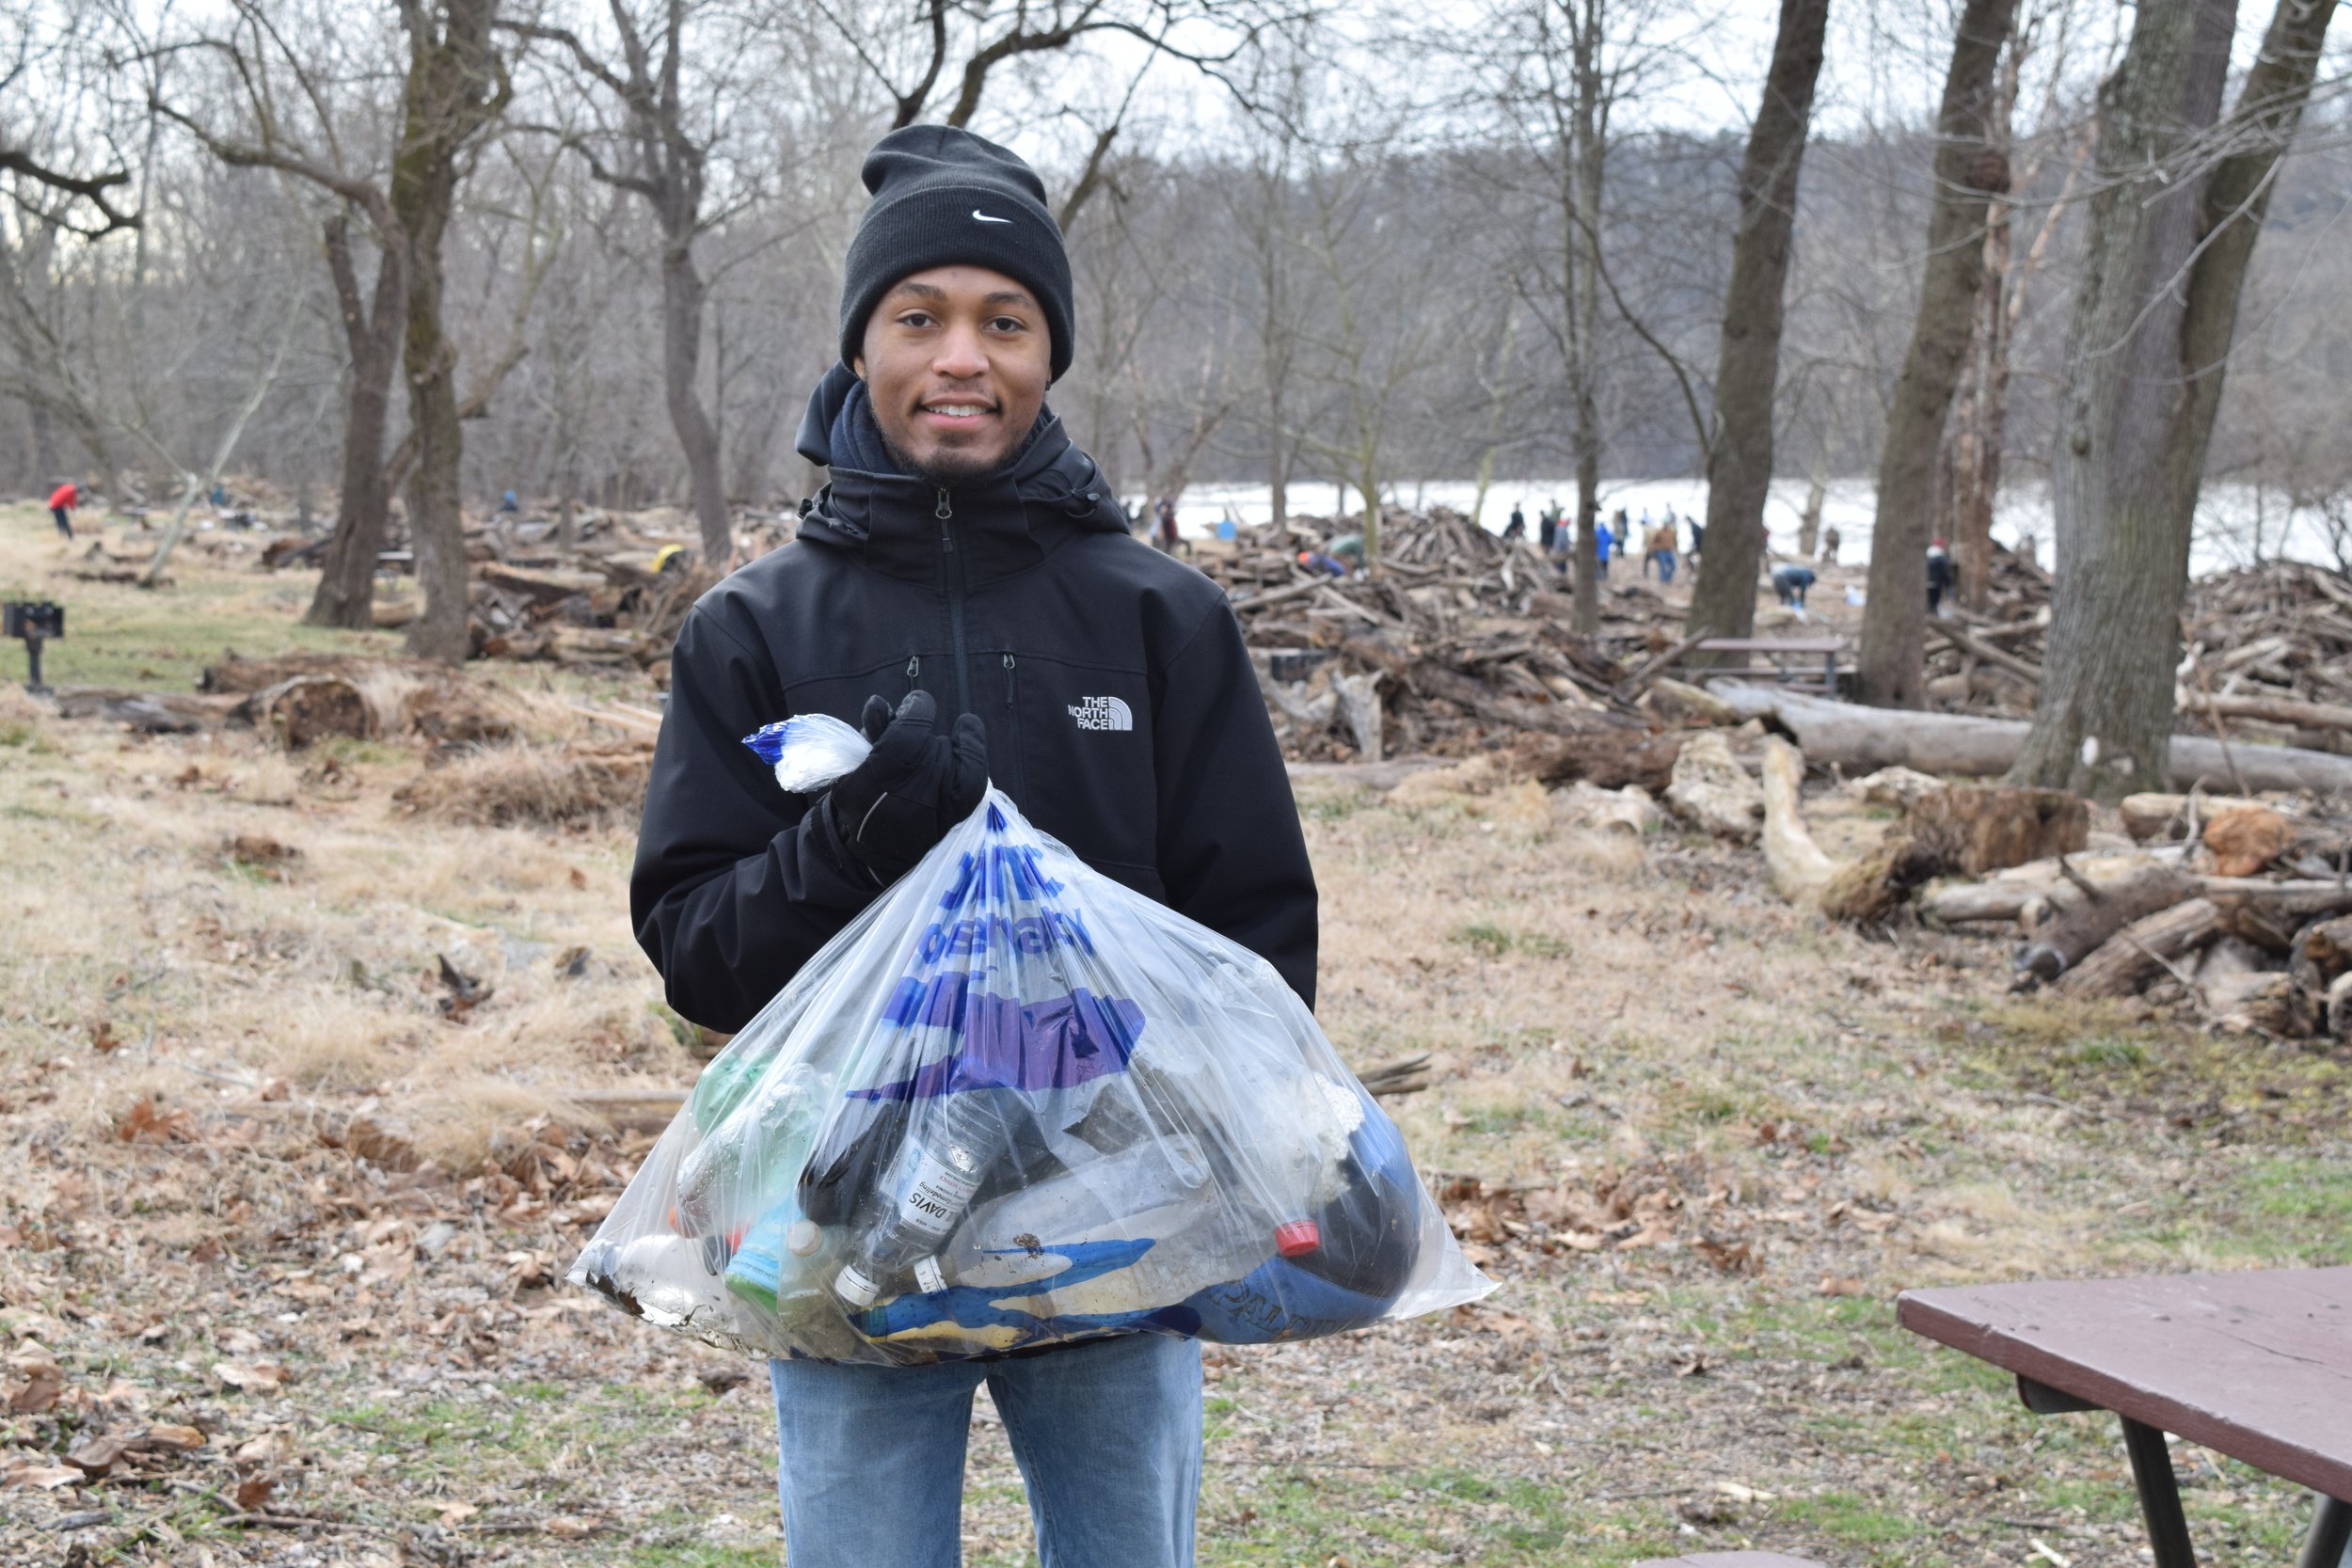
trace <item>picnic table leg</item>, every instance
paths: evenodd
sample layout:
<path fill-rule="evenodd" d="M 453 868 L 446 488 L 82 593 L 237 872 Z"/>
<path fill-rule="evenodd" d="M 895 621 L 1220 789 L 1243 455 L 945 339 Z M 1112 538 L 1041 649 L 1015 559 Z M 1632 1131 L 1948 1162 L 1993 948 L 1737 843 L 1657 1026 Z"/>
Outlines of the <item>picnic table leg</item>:
<path fill-rule="evenodd" d="M 2322 1496 L 2312 1528 L 2297 1561 L 2297 1568 L 2340 1568 L 2352 1560 L 2352 1505 L 2337 1498 Z"/>
<path fill-rule="evenodd" d="M 2187 1530 L 2177 1482 L 2163 1432 L 2124 1415 L 2120 1418 L 2125 1446 L 2153 1548 L 2155 1568 L 2196 1568 L 2196 1557 Z"/>

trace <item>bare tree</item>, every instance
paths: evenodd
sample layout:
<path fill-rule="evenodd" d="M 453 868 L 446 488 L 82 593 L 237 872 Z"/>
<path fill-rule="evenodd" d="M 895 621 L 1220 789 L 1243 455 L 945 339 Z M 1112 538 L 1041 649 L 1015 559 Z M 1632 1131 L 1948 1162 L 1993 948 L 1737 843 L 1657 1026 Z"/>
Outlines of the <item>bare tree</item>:
<path fill-rule="evenodd" d="M 660 224 L 663 390 L 667 410 L 686 461 L 690 495 L 705 561 L 723 569 L 733 549 L 717 430 L 698 390 L 707 288 L 693 255 L 697 239 L 732 211 L 706 212 L 711 152 L 726 118 L 723 101 L 731 91 L 725 66 L 744 41 L 704 26 L 721 8 L 692 0 L 657 0 L 643 6 L 609 0 L 608 12 L 617 41 L 617 61 L 609 61 L 572 30 L 528 21 L 502 23 L 515 35 L 561 45 L 585 79 L 604 89 L 619 109 L 621 124 L 596 137 L 569 137 L 597 180 L 640 197 Z M 689 30 L 699 33 L 704 69 L 689 75 Z M 618 142 L 622 156 L 608 164 L 597 143 Z"/>
<path fill-rule="evenodd" d="M 462 164 L 512 98 L 511 81 L 490 38 L 498 0 L 400 0 L 399 20 L 408 44 L 397 130 L 384 177 L 356 168 L 334 132 L 324 85 L 309 71 L 276 18 L 256 0 L 240 0 L 230 31 L 199 42 L 223 58 L 244 95 L 245 132 L 226 135 L 183 109 L 156 99 L 153 107 L 191 132 L 216 157 L 230 166 L 277 169 L 318 185 L 366 215 L 401 290 L 401 354 L 416 461 L 409 476 L 408 518 L 424 607 L 405 639 L 411 653 L 454 662 L 464 659 L 468 641 L 459 469 L 463 442 L 454 373 L 457 352 L 443 325 L 444 245 Z M 382 411 L 355 373 L 346 428 L 345 483 L 334 574 L 323 578 L 311 616 L 326 624 L 366 626 L 374 556 L 367 536 L 382 537 L 385 486 L 353 475 L 371 444 L 382 452 Z M 309 105 L 323 150 L 308 146 L 287 123 L 274 66 L 294 77 L 293 101 Z M 357 277 L 336 277 L 348 337 L 356 324 L 372 356 L 376 328 L 390 320 L 371 309 L 360 323 L 350 312 Z M 338 266 L 329 238 L 329 271 Z"/>
<path fill-rule="evenodd" d="M 1390 467 L 1399 414 L 1415 383 L 1433 366 L 1445 343 L 1439 314 L 1428 308 L 1427 279 L 1398 234 L 1390 244 L 1379 241 L 1392 221 L 1375 198 L 1390 166 L 1382 151 L 1383 135 L 1352 136 L 1342 152 L 1308 158 L 1302 181 L 1310 209 L 1297 239 L 1311 256 L 1323 300 L 1305 330 L 1303 372 L 1322 387 L 1338 412 L 1330 427 L 1304 429 L 1302 444 L 1332 466 L 1361 495 L 1364 556 L 1368 569 L 1378 571 L 1382 498 L 1397 477 Z"/>
<path fill-rule="evenodd" d="M 1504 83 L 1502 106 L 1512 135 L 1531 155 L 1540 180 L 1533 204 L 1542 218 L 1525 228 L 1533 242 L 1514 270 L 1514 282 L 1557 355 L 1577 486 L 1574 580 L 1575 625 L 1588 635 L 1598 627 L 1597 518 L 1606 440 L 1603 409 L 1611 364 L 1602 299 L 1608 269 L 1606 193 L 1616 116 L 1623 103 L 1659 85 L 1666 68 L 1680 59 L 1687 43 L 1670 8 L 1649 0 L 1510 0 L 1480 21 L 1474 51 Z"/>
<path fill-rule="evenodd" d="M 1997 66 L 2012 26 L 2017 0 L 1965 0 L 1959 21 L 1936 124 L 1933 202 L 1928 230 L 1925 273 L 1909 347 L 1894 391 L 1879 467 L 1867 606 L 1859 653 L 1859 688 L 1866 700 L 1891 705 L 1914 705 L 1924 688 L 1925 603 L 1920 571 L 1931 522 L 1942 430 L 1971 340 L 1983 261 L 1983 229 L 1987 202 L 2010 187 L 2009 161 L 1992 140 Z"/>
<path fill-rule="evenodd" d="M 2033 724 L 2011 778 L 2110 799 L 2166 777 L 2192 523 L 2243 288 L 2280 160 L 2306 104 L 2335 0 L 2280 0 L 2233 112 L 2216 134 L 2234 24 L 2234 0 L 2144 0 L 2121 67 L 2101 88 L 2102 128 L 2084 281 L 2077 295 L 2062 421 L 2054 467 L 2057 566 L 2054 615 Z"/>
<path fill-rule="evenodd" d="M 373 591 L 389 512 L 385 451 L 390 406 L 390 378 L 398 356 L 405 317 L 404 246 L 378 244 L 376 272 L 372 288 L 363 290 L 352 249 L 347 202 L 323 225 L 322 237 L 349 359 L 337 524 L 329 541 L 320 579 L 304 619 L 310 625 L 363 629 L 373 625 Z"/>
<path fill-rule="evenodd" d="M 1764 542 L 1762 514 L 1772 475 L 1774 393 L 1799 172 L 1808 135 L 1815 88 L 1823 55 L 1829 0 L 1784 0 L 1760 109 L 1750 130 L 1740 180 L 1740 215 L 1726 291 L 1714 394 L 1715 416 L 1707 458 L 1708 488 L 1706 546 L 1687 623 L 1688 632 L 1721 637 L 1745 637 L 1754 627 L 1756 576 Z"/>
<path fill-rule="evenodd" d="M 2004 466 L 2013 350 L 2034 278 L 2048 260 L 2091 148 L 2095 120 L 2060 129 L 2059 91 L 2066 78 L 2072 0 L 2058 0 L 2016 27 L 1995 82 L 1990 134 L 2011 166 L 2012 194 L 1994 198 L 1989 204 L 1983 246 L 1985 280 L 1979 293 L 1968 355 L 1945 435 L 1937 508 L 1937 531 L 1952 541 L 1962 605 L 1981 610 L 1989 602 L 1993 516 Z M 2055 20 L 2057 31 L 2039 122 L 2027 154 L 2019 156 L 2011 124 L 2025 58 L 2037 52 L 2041 32 Z M 2021 253 L 2012 233 L 2023 195 L 2037 188 L 2053 139 L 2063 134 L 2065 167 L 2058 191 L 2039 199 L 2041 217 Z"/>

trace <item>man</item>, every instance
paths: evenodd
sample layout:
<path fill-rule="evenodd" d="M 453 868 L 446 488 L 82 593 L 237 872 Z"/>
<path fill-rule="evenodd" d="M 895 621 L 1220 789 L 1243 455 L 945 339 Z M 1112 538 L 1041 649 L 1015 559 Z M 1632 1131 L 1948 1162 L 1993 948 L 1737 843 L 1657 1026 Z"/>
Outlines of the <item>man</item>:
<path fill-rule="evenodd" d="M 75 481 L 68 480 L 59 483 L 48 498 L 47 503 L 58 532 L 69 542 L 74 538 L 70 514 L 74 508 L 82 504 L 81 493 Z"/>
<path fill-rule="evenodd" d="M 1526 523 L 1522 502 L 1516 501 L 1501 537 L 1507 541 L 1524 540 L 1526 533 Z"/>
<path fill-rule="evenodd" d="M 1538 527 L 1538 547 L 1541 554 L 1548 557 L 1554 553 L 1560 515 L 1560 507 L 1555 499 L 1539 513 Z"/>
<path fill-rule="evenodd" d="M 1807 594 L 1817 578 L 1813 569 L 1800 562 L 1788 562 L 1772 569 L 1771 579 L 1779 603 L 1793 608 L 1801 616 L 1805 612 Z"/>
<path fill-rule="evenodd" d="M 1158 529 L 1157 543 L 1163 551 L 1172 554 L 1178 550 L 1181 541 L 1175 499 L 1171 497 L 1164 497 L 1157 502 L 1156 511 Z"/>
<path fill-rule="evenodd" d="M 1820 544 L 1820 560 L 1825 566 L 1835 566 L 1837 562 L 1837 556 L 1841 542 L 1840 532 L 1835 525 L 1830 525 L 1822 533 Z"/>
<path fill-rule="evenodd" d="M 1677 563 L 1677 535 L 1671 523 L 1662 523 L 1647 531 L 1646 547 L 1657 562 L 1661 585 L 1672 584 Z"/>
<path fill-rule="evenodd" d="M 961 131 L 919 125 L 892 133 L 869 152 L 863 177 L 873 197 L 846 256 L 840 357 L 815 392 L 797 445 L 832 481 L 807 507 L 797 541 L 737 571 L 699 601 L 679 633 L 631 883 L 633 922 L 679 1013 L 712 1029 L 739 1031 L 853 915 L 975 808 L 990 777 L 1037 823 L 1101 871 L 1259 952 L 1311 1003 L 1316 944 L 1315 891 L 1286 777 L 1235 618 L 1207 578 L 1132 540 L 1109 486 L 1042 402 L 1072 358 L 1072 275 L 1038 177 L 1007 150 Z M 774 1362 L 784 1522 L 791 1568 L 947 1568 L 958 1560 L 962 1467 L 974 1389 L 988 1383 L 1026 1481 L 1043 1562 L 1051 1568 L 1184 1568 L 1191 1563 L 1202 1421 L 1198 1343 L 1135 1334 L 1005 1357 L 904 1369 Z M 818 712 L 861 722 L 877 743 L 865 764 L 815 797 L 787 796 L 739 737 L 787 714 Z"/>
<path fill-rule="evenodd" d="M 1956 572 L 1946 540 L 1939 537 L 1932 540 L 1927 555 L 1927 578 L 1928 606 L 1931 616 L 1941 618 L 1944 614 L 1943 603 L 1956 581 Z"/>

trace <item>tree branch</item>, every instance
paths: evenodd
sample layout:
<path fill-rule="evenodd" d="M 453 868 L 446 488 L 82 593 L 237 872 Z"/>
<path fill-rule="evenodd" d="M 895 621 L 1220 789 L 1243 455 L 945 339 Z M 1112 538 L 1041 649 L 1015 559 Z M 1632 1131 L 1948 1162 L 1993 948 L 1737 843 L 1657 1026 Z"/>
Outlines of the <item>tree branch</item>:
<path fill-rule="evenodd" d="M 78 177 L 43 166 L 24 150 L 0 147 L 0 170 L 12 171 L 64 195 L 86 201 L 97 209 L 105 221 L 102 228 L 90 229 L 58 218 L 59 226 L 93 241 L 121 230 L 135 230 L 143 227 L 143 214 L 124 214 L 112 204 L 104 193 L 115 186 L 129 183 L 129 172 L 120 170 L 88 177 Z"/>

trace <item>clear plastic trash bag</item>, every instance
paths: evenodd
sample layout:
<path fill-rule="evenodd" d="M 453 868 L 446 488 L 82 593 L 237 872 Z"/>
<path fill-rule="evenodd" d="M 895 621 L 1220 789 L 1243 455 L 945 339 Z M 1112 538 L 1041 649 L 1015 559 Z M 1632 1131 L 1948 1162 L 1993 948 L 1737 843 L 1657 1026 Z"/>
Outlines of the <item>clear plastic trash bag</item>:
<path fill-rule="evenodd" d="M 1412 1167 L 1397 1129 L 1343 1064 L 1307 1009 L 1263 958 L 1086 866 L 992 786 L 980 807 L 818 953 L 710 1065 L 567 1277 L 650 1322 L 757 1354 L 911 1365 L 1124 1332 L 1155 1332 L 1240 1344 L 1312 1338 L 1476 1300 L 1494 1287 L 1469 1263 Z M 791 719 L 748 738 L 791 791 L 811 793 L 857 764 L 867 744 L 839 720 Z"/>

